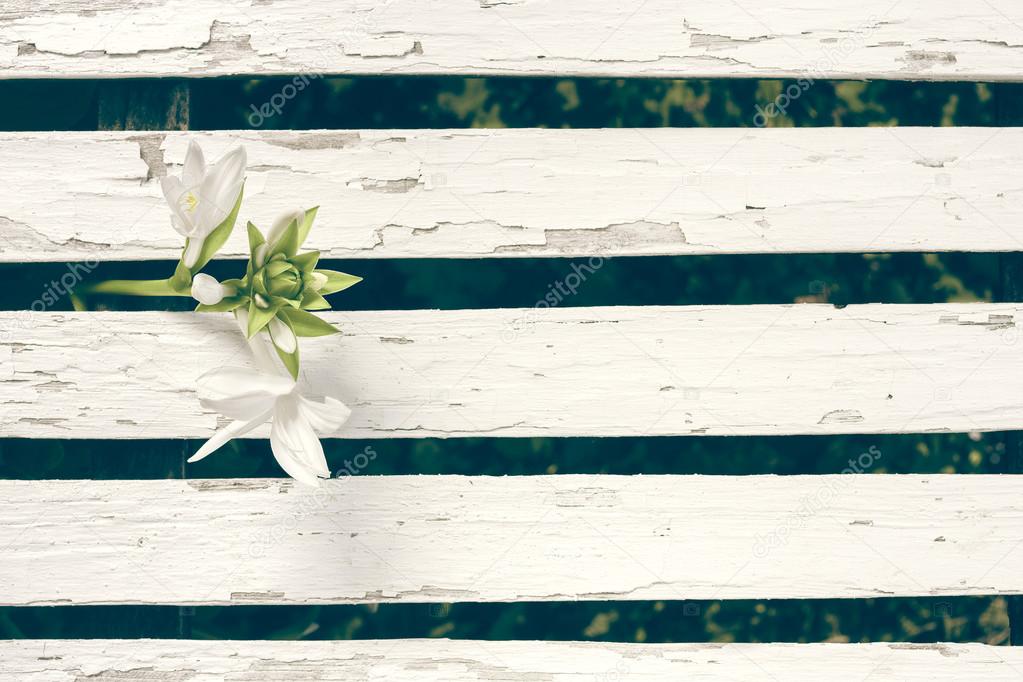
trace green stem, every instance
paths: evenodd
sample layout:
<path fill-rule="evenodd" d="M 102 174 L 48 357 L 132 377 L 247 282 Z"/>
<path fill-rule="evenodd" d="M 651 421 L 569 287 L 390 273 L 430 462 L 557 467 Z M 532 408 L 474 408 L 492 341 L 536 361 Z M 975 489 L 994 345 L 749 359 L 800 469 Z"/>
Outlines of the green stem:
<path fill-rule="evenodd" d="M 143 296 L 173 296 L 190 297 L 190 293 L 173 290 L 169 279 L 160 280 L 109 280 L 86 287 L 81 293 L 92 294 L 98 293 Z"/>

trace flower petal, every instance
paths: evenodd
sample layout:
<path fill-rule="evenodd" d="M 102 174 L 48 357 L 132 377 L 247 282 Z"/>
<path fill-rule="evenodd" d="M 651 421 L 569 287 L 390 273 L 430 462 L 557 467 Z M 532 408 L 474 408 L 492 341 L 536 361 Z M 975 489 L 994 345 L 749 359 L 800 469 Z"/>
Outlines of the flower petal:
<path fill-rule="evenodd" d="M 238 147 L 229 152 L 212 167 L 206 175 L 199 188 L 200 200 L 196 225 L 198 232 L 205 236 L 218 227 L 230 214 L 237 200 L 243 184 L 247 159 L 244 147 Z"/>
<path fill-rule="evenodd" d="M 302 482 L 314 485 L 318 484 L 317 476 L 329 477 L 330 473 L 327 467 L 321 443 L 312 428 L 299 409 L 297 401 L 293 397 L 289 396 L 280 399 L 275 407 L 273 424 L 271 430 L 271 446 L 274 456 L 285 471 L 291 476 Z"/>
<path fill-rule="evenodd" d="M 197 389 L 200 399 L 220 399 L 247 394 L 258 391 L 277 397 L 290 393 L 295 388 L 295 382 L 283 376 L 246 368 L 222 367 L 210 371 L 197 378 Z"/>
<path fill-rule="evenodd" d="M 191 219 L 181 206 L 181 197 L 186 193 L 187 188 L 177 177 L 167 176 L 160 180 L 165 200 L 172 213 L 172 224 L 179 233 L 186 237 L 191 234 L 193 224 Z"/>
<path fill-rule="evenodd" d="M 206 165 L 204 155 L 200 146 L 194 140 L 190 140 L 184 163 L 182 175 L 182 180 L 185 186 L 189 187 L 198 185 L 202 180 L 206 172 Z"/>
<path fill-rule="evenodd" d="M 341 401 L 329 396 L 303 396 L 299 395 L 299 409 L 316 432 L 325 435 L 331 435 L 339 429 L 351 416 L 351 410 Z"/>
<path fill-rule="evenodd" d="M 291 328 L 277 317 L 275 317 L 269 322 L 268 326 L 272 340 L 277 347 L 286 354 L 293 354 L 297 347 L 297 338 Z"/>
<path fill-rule="evenodd" d="M 172 223 L 172 227 L 181 235 L 187 238 L 189 234 L 189 226 L 181 221 L 181 219 L 176 215 L 172 215 L 171 218 Z"/>
<path fill-rule="evenodd" d="M 190 236 L 187 240 L 183 257 L 183 262 L 186 268 L 193 268 L 196 264 L 201 254 L 205 237 Z"/>
<path fill-rule="evenodd" d="M 272 408 L 276 398 L 264 392 L 253 391 L 249 393 L 220 399 L 201 399 L 200 403 L 205 409 L 213 411 L 235 420 L 247 420 L 252 419 Z"/>
<path fill-rule="evenodd" d="M 218 431 L 193 455 L 187 461 L 191 463 L 201 460 L 221 447 L 232 439 L 245 434 L 262 424 L 272 415 L 272 410 L 268 410 L 247 421 L 235 421 Z"/>
<path fill-rule="evenodd" d="M 277 399 L 291 392 L 295 386 L 294 382 L 283 376 L 242 368 L 219 368 L 203 375 L 197 381 L 197 390 L 202 407 L 236 420 L 248 420 L 273 408 Z"/>

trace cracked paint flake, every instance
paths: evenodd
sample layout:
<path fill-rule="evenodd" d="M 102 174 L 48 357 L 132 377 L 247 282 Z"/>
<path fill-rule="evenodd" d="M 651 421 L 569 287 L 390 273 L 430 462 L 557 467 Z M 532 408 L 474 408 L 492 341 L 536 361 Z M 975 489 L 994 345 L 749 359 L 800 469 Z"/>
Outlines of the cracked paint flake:
<path fill-rule="evenodd" d="M 1011 562 L 1000 562 L 1006 543 L 1023 533 L 1020 482 L 1001 475 L 803 476 L 655 476 L 555 475 L 511 477 L 416 476 L 358 477 L 329 481 L 317 490 L 281 480 L 195 481 L 0 481 L 0 497 L 6 506 L 0 542 L 17 548 L 0 565 L 4 605 L 136 603 L 171 603 L 184 605 L 403 603 L 675 599 L 737 599 L 1010 594 L 1019 588 L 1018 572 Z M 830 490 L 827 514 L 808 514 L 782 547 L 753 555 L 757 541 L 777 531 L 778 519 L 796 513 L 822 489 Z M 890 569 L 889 555 L 917 567 L 911 576 Z M 965 580 L 979 565 L 991 566 L 981 585 Z M 109 581 L 110 562 L 119 562 L 118 581 Z M 101 537 L 89 528 L 100 519 L 107 531 Z M 869 537 L 869 543 L 850 542 L 849 533 Z M 315 556 L 295 572 L 295 560 Z M 46 509 L 46 523 L 38 523 L 39 509 Z M 956 542 L 934 542 L 937 537 L 955 537 Z M 579 566 L 601 566 L 599 571 L 579 570 Z M 640 567 L 657 566 L 657 577 Z"/>
<path fill-rule="evenodd" d="M 353 418 L 333 437 L 373 437 L 764 435 L 1006 430 L 1019 425 L 1015 399 L 1023 390 L 1023 375 L 1013 369 L 1023 358 L 1023 346 L 1003 343 L 1002 336 L 1020 313 L 1014 304 L 852 305 L 838 310 L 832 305 L 641 307 L 526 309 L 323 313 L 346 333 L 312 341 L 306 369 L 309 391 L 334 395 L 353 406 Z M 218 415 L 196 408 L 195 379 L 242 346 L 229 316 L 158 313 L 38 313 L 0 312 L 0 328 L 15 330 L 9 343 L 0 343 L 3 375 L 0 401 L 9 437 L 100 438 L 203 438 L 222 425 Z M 715 387 L 664 401 L 679 376 L 690 385 Z M 85 369 L 100 366 L 112 346 L 117 348 L 118 371 L 98 372 Z M 566 270 L 564 280 L 595 266 L 582 260 Z M 932 376 L 955 388 L 936 397 Z M 265 438 L 266 427 L 250 435 Z M 662 415 L 651 427 L 649 414 Z M 174 361 L 188 356 L 187 367 Z"/>
<path fill-rule="evenodd" d="M 4 164 L 0 169 L 0 229 L 5 239 L 0 262 L 175 259 L 182 247 L 169 222 L 157 179 L 182 163 L 188 139 L 197 135 L 212 159 L 240 142 L 246 145 L 251 163 L 246 186 L 246 215 L 259 225 L 271 224 L 280 210 L 278 196 L 316 195 L 321 201 L 319 226 L 308 242 L 326 258 L 604 256 L 785 252 L 940 251 L 995 251 L 1016 249 L 1023 238 L 1022 192 L 1013 183 L 1023 162 L 1023 131 L 1002 130 L 998 144 L 984 144 L 990 133 L 980 129 L 886 129 L 646 130 L 367 131 L 281 131 L 220 133 L 0 133 Z M 934 183 L 935 172 L 952 174 L 960 199 L 952 202 L 938 193 L 919 196 L 919 185 Z M 222 252 L 226 258 L 247 258 L 244 231 L 236 230 Z M 772 158 L 771 167 L 750 166 L 748 158 Z M 76 168 L 75 174 L 53 178 L 53 167 Z M 1005 226 L 1003 230 L 989 230 L 989 220 Z M 906 144 L 891 145 L 894 133 Z"/>
<path fill-rule="evenodd" d="M 821 78 L 889 78 L 1019 80 L 1022 67 L 1011 51 L 1019 46 L 1018 31 L 993 10 L 967 11 L 958 0 L 906 0 L 895 8 L 886 0 L 837 0 L 823 18 L 819 7 L 808 0 L 769 9 L 757 22 L 726 4 L 681 5 L 671 0 L 652 0 L 639 7 L 608 5 L 596 8 L 583 0 L 480 0 L 467 6 L 450 0 L 396 7 L 362 0 L 341 0 L 331 3 L 236 0 L 148 0 L 127 5 L 105 1 L 86 8 L 73 0 L 52 0 L 42 4 L 11 0 L 0 11 L 0 76 L 18 78 L 59 75 L 67 77 L 263 75 L 306 73 L 366 74 L 555 75 L 686 78 L 705 77 L 796 77 L 811 71 Z M 835 42 L 853 46 L 836 57 Z M 884 21 L 865 21 L 870 16 L 885 16 Z"/>
<path fill-rule="evenodd" d="M 1023 655 L 1012 648 L 977 644 L 842 644 L 645 644 L 608 642 L 486 641 L 435 639 L 398 639 L 342 641 L 180 641 L 66 640 L 11 640 L 0 645 L 13 680 L 38 677 L 63 682 L 131 681 L 180 682 L 193 679 L 222 678 L 255 682 L 275 682 L 280 679 L 325 680 L 365 680 L 383 676 L 396 682 L 442 679 L 448 682 L 475 682 L 479 680 L 501 680 L 505 682 L 582 682 L 628 671 L 629 678 L 659 680 L 698 678 L 707 682 L 756 679 L 769 669 L 774 677 L 791 682 L 858 682 L 880 670 L 893 679 L 914 679 L 922 675 L 935 682 L 983 679 L 990 682 L 1009 682 L 1017 679 Z"/>

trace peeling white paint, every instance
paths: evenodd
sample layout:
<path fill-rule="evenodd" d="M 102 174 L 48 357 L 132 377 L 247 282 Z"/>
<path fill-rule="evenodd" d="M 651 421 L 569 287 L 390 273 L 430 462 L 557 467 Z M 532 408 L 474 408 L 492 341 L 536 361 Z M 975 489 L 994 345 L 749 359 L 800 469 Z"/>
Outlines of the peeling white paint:
<path fill-rule="evenodd" d="M 177 259 L 181 246 L 162 201 L 158 178 L 182 164 L 189 137 L 198 137 L 213 159 L 238 142 L 247 146 L 250 162 L 243 217 L 266 227 L 281 210 L 281 196 L 321 204 L 318 222 L 308 244 L 330 258 L 563 256 L 882 251 L 999 251 L 1023 249 L 1023 131 L 1009 128 L 816 129 L 347 131 L 178 133 L 0 133 L 0 239 L 0 262 Z M 243 228 L 225 246 L 226 257 L 248 257 Z"/>
<path fill-rule="evenodd" d="M 632 307 L 325 313 L 344 333 L 303 342 L 303 371 L 310 391 L 337 395 L 353 408 L 353 416 L 336 436 L 348 438 L 483 436 L 602 436 L 881 433 L 1005 430 L 1023 427 L 1023 349 L 1015 327 L 1023 312 L 1018 304 L 938 304 L 930 305 L 855 305 L 840 310 L 828 305 Z M 201 410 L 194 392 L 196 378 L 213 367 L 247 364 L 249 354 L 229 315 L 185 313 L 0 313 L 1 348 L 10 352 L 0 368 L 0 422 L 4 437 L 89 438 L 207 438 L 217 426 L 217 415 Z M 265 439 L 265 427 L 250 434 Z"/>
<path fill-rule="evenodd" d="M 251 0 L 149 0 L 134 3 L 8 0 L 0 13 L 0 77 L 206 76 L 235 74 L 352 73 L 562 75 L 672 77 L 776 77 L 861 78 L 1018 80 L 1022 71 L 1018 25 L 1023 22 L 1019 6 L 976 7 L 953 0 L 805 0 L 740 10 L 730 3 L 679 3 L 672 0 L 650 0 L 640 5 L 562 0 L 463 3 L 450 0 L 381 3 L 374 0 L 255 2 Z"/>
<path fill-rule="evenodd" d="M 786 682 L 859 682 L 871 678 L 923 682 L 946 682 L 982 679 L 991 682 L 1015 682 L 1023 665 L 1023 654 L 1015 648 L 972 644 L 629 644 L 606 642 L 550 642 L 388 639 L 351 641 L 236 641 L 10 640 L 0 642 L 0 654 L 6 663 L 0 677 L 5 682 L 85 682 L 98 679 L 138 682 L 193 682 L 228 679 L 237 682 L 276 682 L 280 680 L 393 680 L 397 682 L 475 682 L 483 679 L 510 682 L 565 682 L 675 680 L 722 682 L 768 678 Z"/>
<path fill-rule="evenodd" d="M 847 475 L 823 476 L 636 476 L 568 475 L 530 477 L 354 476 L 311 489 L 289 480 L 0 481 L 0 546 L 9 547 L 0 565 L 1 605 L 108 604 L 310 604 L 382 602 L 749 599 L 1018 594 L 1023 592 L 1023 477 L 988 475 Z"/>

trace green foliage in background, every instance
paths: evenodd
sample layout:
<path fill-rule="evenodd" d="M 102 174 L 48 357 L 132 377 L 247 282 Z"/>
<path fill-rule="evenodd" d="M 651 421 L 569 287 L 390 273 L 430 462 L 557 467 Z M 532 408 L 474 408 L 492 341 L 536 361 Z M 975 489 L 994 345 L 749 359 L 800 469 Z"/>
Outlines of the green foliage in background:
<path fill-rule="evenodd" d="M 446 637 L 636 641 L 981 641 L 1004 644 L 1008 629 L 1003 598 L 937 598 L 755 602 L 628 602 L 297 607 L 161 608 L 117 607 L 0 609 L 0 637 L 189 636 L 204 638 L 295 638 Z M 278 113 L 257 122 L 262 129 L 368 128 L 753 126 L 757 111 L 775 101 L 790 82 L 548 79 L 375 78 L 314 79 Z M 357 475 L 426 474 L 512 475 L 553 473 L 699 473 L 712 475 L 838 473 L 855 457 L 874 446 L 884 454 L 872 473 L 990 473 L 1005 470 L 1001 434 L 757 438 L 499 439 L 324 441 L 329 464 L 340 472 L 356 454 L 372 450 L 373 461 Z M 998 258 L 993 254 L 827 254 L 613 259 L 587 280 L 565 306 L 826 302 L 838 305 L 867 302 L 908 303 L 991 300 L 998 295 Z M 570 271 L 573 261 L 560 258 L 474 261 L 331 261 L 328 267 L 362 276 L 369 282 L 330 302 L 338 309 L 529 307 Z M 1013 84 L 845 82 L 818 82 L 769 123 L 774 126 L 961 125 L 1023 125 L 1023 88 Z M 122 443 L 0 440 L 0 478 L 123 478 L 280 476 L 265 441 L 233 441 L 219 456 L 184 468 L 183 460 L 198 443 L 159 441 Z M 98 83 L 89 81 L 0 82 L 0 99 L 20 106 L 0 108 L 0 130 L 95 129 Z M 290 79 L 193 81 L 192 129 L 247 129 L 253 121 L 252 108 L 270 100 Z M 29 310 L 67 270 L 67 265 L 0 265 L 0 276 L 8 285 L 0 296 L 0 310 Z M 108 296 L 89 303 L 100 309 L 188 309 L 190 301 L 132 299 Z M 148 277 L 153 265 L 107 263 L 90 275 L 97 280 Z M 220 279 L 231 276 L 232 264 L 214 264 L 208 271 Z M 66 295 L 51 310 L 71 309 Z"/>

